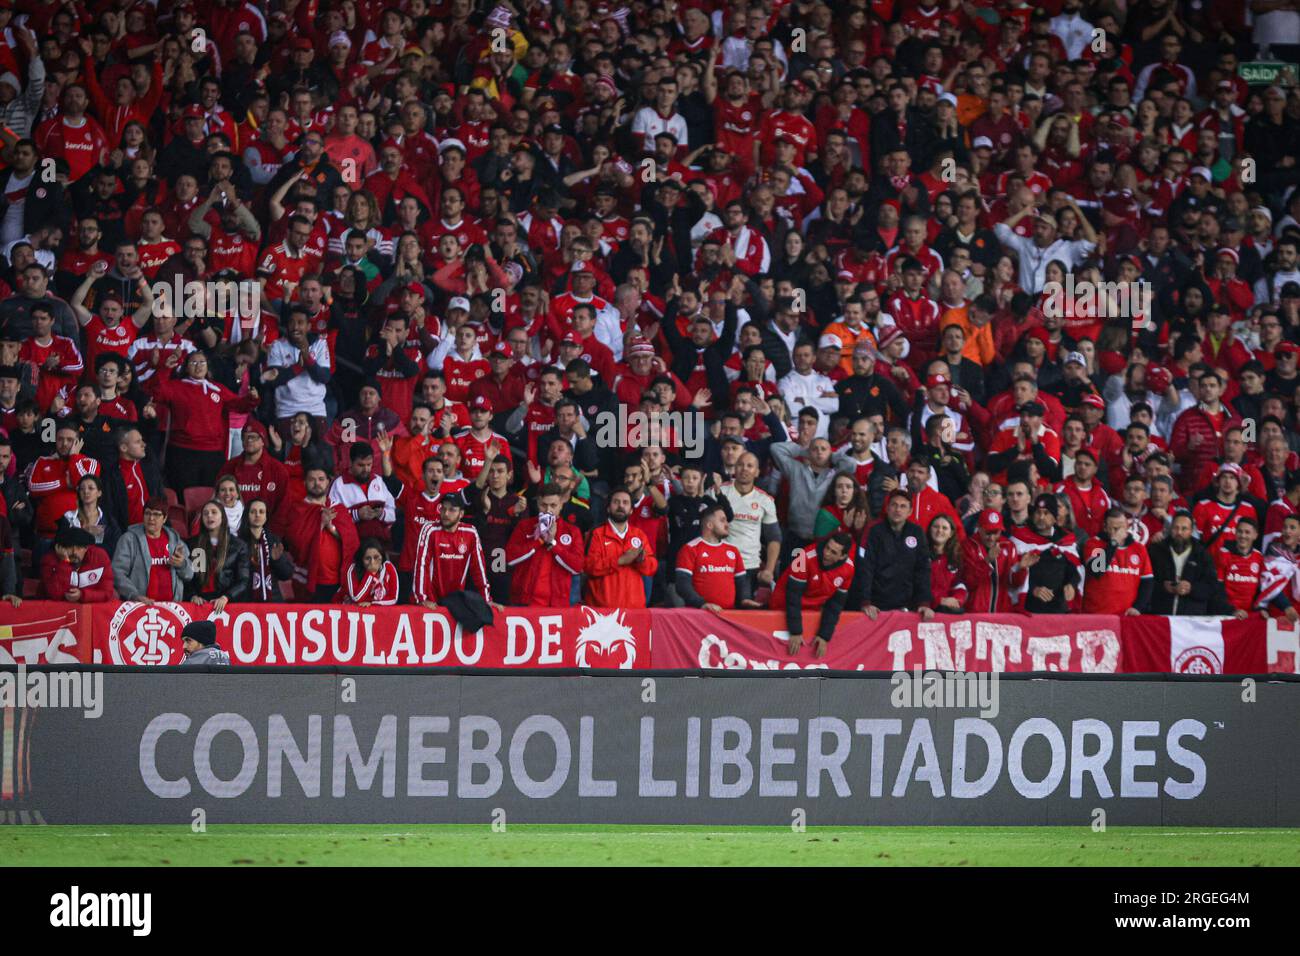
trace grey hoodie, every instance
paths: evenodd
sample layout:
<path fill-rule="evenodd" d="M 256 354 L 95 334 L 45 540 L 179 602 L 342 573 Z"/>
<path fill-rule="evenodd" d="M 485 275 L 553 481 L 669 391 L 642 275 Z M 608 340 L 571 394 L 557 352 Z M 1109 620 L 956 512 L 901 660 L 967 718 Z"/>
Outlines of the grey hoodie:
<path fill-rule="evenodd" d="M 857 464 L 842 452 L 834 452 L 825 471 L 816 476 L 808 464 L 799 458 L 805 450 L 794 441 L 774 443 L 770 448 L 775 465 L 786 478 L 789 486 L 788 517 L 790 531 L 802 539 L 812 540 L 816 518 L 826 493 L 838 474 L 854 474 Z"/>
<path fill-rule="evenodd" d="M 180 666 L 230 665 L 229 654 L 217 645 L 204 647 L 185 657 Z"/>

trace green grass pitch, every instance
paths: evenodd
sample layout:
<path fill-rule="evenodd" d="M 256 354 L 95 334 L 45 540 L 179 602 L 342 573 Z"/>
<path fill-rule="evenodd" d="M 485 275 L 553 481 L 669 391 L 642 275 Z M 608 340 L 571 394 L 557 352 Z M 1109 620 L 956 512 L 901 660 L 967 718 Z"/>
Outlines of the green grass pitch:
<path fill-rule="evenodd" d="M 796 833 L 789 828 L 757 827 L 508 825 L 501 833 L 487 825 L 213 825 L 200 834 L 185 826 L 17 826 L 0 829 L 0 866 L 306 866 L 325 865 L 712 866 L 732 865 L 973 866 L 1300 866 L 1300 829 L 1112 828 L 1100 833 L 1085 827 L 815 827 Z"/>

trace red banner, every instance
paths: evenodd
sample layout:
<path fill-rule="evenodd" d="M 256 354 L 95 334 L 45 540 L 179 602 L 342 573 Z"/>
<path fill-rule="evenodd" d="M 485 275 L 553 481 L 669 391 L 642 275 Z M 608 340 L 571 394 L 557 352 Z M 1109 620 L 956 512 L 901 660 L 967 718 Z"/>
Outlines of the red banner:
<path fill-rule="evenodd" d="M 938 616 L 926 623 L 913 613 L 886 613 L 873 622 L 859 613 L 844 614 L 824 659 L 812 656 L 818 612 L 804 614 L 805 645 L 795 657 L 788 656 L 784 614 L 770 611 L 731 611 L 719 615 L 689 609 L 611 610 L 587 608 L 507 608 L 486 631 L 465 634 L 446 613 L 407 606 L 366 608 L 337 605 L 232 605 L 216 618 L 219 645 L 231 654 L 232 663 L 265 666 L 441 666 L 539 668 L 586 667 L 688 669 L 796 669 L 1022 671 L 1224 673 L 1300 672 L 1300 630 L 1283 620 L 1042 615 Z M 208 609 L 188 604 L 116 603 L 82 606 L 60 602 L 26 601 L 17 609 L 0 602 L 0 664 L 52 664 L 82 662 L 139 665 L 177 664 L 182 660 L 181 629 Z"/>
<path fill-rule="evenodd" d="M 274 605 L 231 605 L 211 619 L 217 623 L 218 645 L 230 654 L 232 664 L 270 666 L 365 666 L 388 667 L 441 666 L 545 668 L 579 667 L 646 668 L 650 666 L 650 611 L 579 607 L 550 609 L 510 608 L 496 614 L 492 627 L 466 634 L 446 611 L 410 607 L 368 607 L 278 604 Z M 191 605 L 167 603 L 148 605 L 133 602 L 93 607 L 95 663 L 151 665 L 180 663 L 183 656 L 180 635 L 184 626 L 206 609 Z"/>
<path fill-rule="evenodd" d="M 1139 617 L 1126 619 L 1123 635 L 1122 671 L 1130 673 L 1164 672 L 1186 674 L 1256 674 L 1270 672 L 1295 672 L 1296 656 L 1295 651 L 1296 631 L 1283 621 L 1281 627 L 1276 619 L 1264 619 L 1254 614 L 1244 619 L 1204 617 Z M 1278 647 L 1289 643 L 1290 647 L 1279 653 Z"/>
<path fill-rule="evenodd" d="M 0 664 L 22 664 L 26 665 L 76 663 L 90 661 L 90 612 L 84 607 L 63 602 L 26 601 L 18 609 L 6 602 L 0 604 Z"/>
<path fill-rule="evenodd" d="M 1121 618 L 1097 615 L 1024 615 L 938 616 L 925 623 L 914 613 L 886 612 L 874 621 L 862 614 L 845 614 L 823 659 L 814 658 L 812 644 L 819 614 L 804 614 L 804 645 L 793 659 L 787 653 L 788 636 L 784 613 L 767 611 L 713 613 L 683 610 L 656 613 L 654 620 L 654 666 L 660 668 L 790 669 L 801 668 L 886 671 L 910 670 L 914 668 L 971 671 L 1056 671 L 1114 673 L 1119 665 Z"/>

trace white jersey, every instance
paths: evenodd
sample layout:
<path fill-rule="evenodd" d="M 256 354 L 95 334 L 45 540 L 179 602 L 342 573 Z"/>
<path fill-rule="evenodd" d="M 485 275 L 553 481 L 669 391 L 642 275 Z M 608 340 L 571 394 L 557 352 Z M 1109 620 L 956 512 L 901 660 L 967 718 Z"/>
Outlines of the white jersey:
<path fill-rule="evenodd" d="M 762 527 L 767 525 L 778 526 L 778 520 L 775 502 L 771 495 L 756 486 L 747 494 L 738 493 L 733 482 L 726 482 L 720 488 L 719 495 L 726 498 L 732 508 L 733 516 L 725 541 L 738 549 L 743 559 L 746 570 L 754 570 L 762 566 Z"/>

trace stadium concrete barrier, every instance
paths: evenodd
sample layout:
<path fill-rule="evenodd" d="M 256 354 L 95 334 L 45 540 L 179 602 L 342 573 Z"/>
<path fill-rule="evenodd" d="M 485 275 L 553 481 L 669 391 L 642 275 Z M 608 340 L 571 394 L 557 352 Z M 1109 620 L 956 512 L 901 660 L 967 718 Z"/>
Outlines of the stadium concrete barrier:
<path fill-rule="evenodd" d="M 210 669 L 85 667 L 71 672 L 100 683 L 94 717 L 72 707 L 6 704 L 1 819 L 56 824 L 167 823 L 510 823 L 847 825 L 896 824 L 1300 826 L 1300 680 L 1280 675 L 1264 679 L 1060 675 L 1049 678 L 848 674 L 715 672 L 703 677 L 658 671 L 521 673 L 260 668 Z M 18 674 L 0 669 L 0 690 Z"/>

